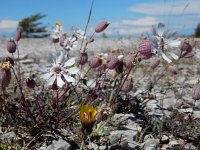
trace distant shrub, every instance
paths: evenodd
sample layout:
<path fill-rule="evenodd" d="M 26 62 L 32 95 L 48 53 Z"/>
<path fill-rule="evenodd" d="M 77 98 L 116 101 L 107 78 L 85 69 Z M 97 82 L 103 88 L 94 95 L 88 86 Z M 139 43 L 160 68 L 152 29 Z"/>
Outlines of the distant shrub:
<path fill-rule="evenodd" d="M 41 37 L 45 36 L 43 37 L 50 35 L 48 34 L 47 33 L 46 26 L 39 26 L 43 23 L 39 22 L 37 22 L 41 19 L 45 17 L 45 15 L 40 14 L 42 13 L 38 13 L 36 14 L 35 14 L 29 17 L 24 18 L 19 22 L 18 27 L 19 28 L 22 30 L 22 37 Z M 40 34 L 41 32 L 41 36 Z"/>
<path fill-rule="evenodd" d="M 200 24 L 199 22 L 195 30 L 195 37 L 200 37 Z"/>

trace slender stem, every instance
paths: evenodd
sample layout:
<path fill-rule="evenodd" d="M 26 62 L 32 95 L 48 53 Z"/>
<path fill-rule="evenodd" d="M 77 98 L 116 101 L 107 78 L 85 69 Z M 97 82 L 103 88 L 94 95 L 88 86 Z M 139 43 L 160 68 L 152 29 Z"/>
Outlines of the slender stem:
<path fill-rule="evenodd" d="M 25 98 L 22 87 L 15 72 L 14 68 L 12 68 L 13 72 L 14 75 L 20 90 L 21 98 L 21 99 L 25 104 L 26 102 Z M 29 116 L 32 117 L 32 114 L 30 109 L 29 108 L 28 106 L 28 110 L 27 108 Z"/>
<path fill-rule="evenodd" d="M 15 72 L 14 68 L 12 68 L 13 72 L 15 77 L 20 90 L 21 97 L 23 101 L 25 101 L 25 97 L 23 92 L 22 87 L 18 78 Z"/>
<path fill-rule="evenodd" d="M 17 50 L 18 62 L 18 76 L 20 79 L 19 80 L 21 83 L 21 77 L 20 74 L 21 76 L 20 69 L 20 63 L 19 54 L 18 41 L 17 43 Z"/>
<path fill-rule="evenodd" d="M 57 122 L 56 125 L 58 129 L 59 126 L 60 117 L 59 114 L 59 93 L 57 89 L 56 92 L 56 100 L 57 114 Z"/>
<path fill-rule="evenodd" d="M 94 0 L 92 0 L 92 1 L 89 13 L 87 21 L 84 32 L 84 37 L 86 34 L 87 30 L 90 20 L 92 12 L 93 4 L 94 4 Z M 80 52 L 81 50 L 83 45 L 84 39 L 83 37 L 80 48 Z"/>
<path fill-rule="evenodd" d="M 80 150 L 83 150 L 85 145 L 85 139 L 83 138 L 80 148 Z"/>

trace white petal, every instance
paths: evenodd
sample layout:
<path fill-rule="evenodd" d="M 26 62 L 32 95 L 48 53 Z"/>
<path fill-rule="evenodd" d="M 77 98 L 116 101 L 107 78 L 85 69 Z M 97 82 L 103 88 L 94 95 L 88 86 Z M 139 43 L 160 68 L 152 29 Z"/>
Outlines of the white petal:
<path fill-rule="evenodd" d="M 159 41 L 157 37 L 155 36 L 151 36 L 150 38 L 154 44 L 157 44 L 158 40 Z"/>
<path fill-rule="evenodd" d="M 75 82 L 75 79 L 72 77 L 65 74 L 63 74 L 64 77 L 67 82 Z"/>
<path fill-rule="evenodd" d="M 176 31 L 169 31 L 166 33 L 166 37 L 164 38 L 170 39 L 168 38 L 174 37 L 178 34 L 177 33 Z"/>
<path fill-rule="evenodd" d="M 168 53 L 174 58 L 172 59 L 178 60 L 179 58 L 176 54 L 172 53 Z"/>
<path fill-rule="evenodd" d="M 57 77 L 57 84 L 61 89 L 65 83 L 61 78 L 61 76 L 59 74 Z"/>
<path fill-rule="evenodd" d="M 173 62 L 162 52 L 161 54 L 163 58 L 164 59 L 169 63 Z"/>
<path fill-rule="evenodd" d="M 157 30 L 157 34 L 161 37 L 163 36 L 165 25 L 163 23 L 159 23 L 158 26 Z"/>
<path fill-rule="evenodd" d="M 167 44 L 168 46 L 172 48 L 176 48 L 179 47 L 180 43 L 181 45 L 181 41 L 177 40 L 170 40 L 172 41 L 168 41 Z"/>
<path fill-rule="evenodd" d="M 52 76 L 48 81 L 48 84 L 46 85 L 53 85 L 53 84 L 56 79 L 56 75 Z"/>
<path fill-rule="evenodd" d="M 53 75 L 52 72 L 51 72 L 44 74 L 40 77 L 46 80 L 50 80 L 48 79 Z"/>
<path fill-rule="evenodd" d="M 67 72 L 69 72 L 69 74 L 77 74 L 79 72 L 79 68 L 75 67 L 73 67 L 68 69 L 67 68 Z"/>
<path fill-rule="evenodd" d="M 75 58 L 70 58 L 71 59 L 67 60 L 67 63 L 66 61 L 64 67 L 71 66 L 75 64 Z"/>
<path fill-rule="evenodd" d="M 42 64 L 39 64 L 39 66 L 38 70 L 43 73 L 45 73 L 49 72 L 47 68 Z"/>

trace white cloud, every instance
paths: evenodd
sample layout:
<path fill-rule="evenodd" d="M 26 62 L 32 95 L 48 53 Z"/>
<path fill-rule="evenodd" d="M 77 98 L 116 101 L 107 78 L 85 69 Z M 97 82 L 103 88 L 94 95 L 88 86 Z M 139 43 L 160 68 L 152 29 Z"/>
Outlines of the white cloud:
<path fill-rule="evenodd" d="M 118 33 L 122 35 L 136 35 L 141 34 L 150 30 L 150 27 L 139 27 L 137 28 L 124 28 L 118 29 Z"/>
<path fill-rule="evenodd" d="M 178 0 L 168 1 L 166 0 L 166 1 L 151 3 L 145 3 L 137 4 L 129 8 L 130 11 L 144 14 L 151 15 L 160 15 L 177 14 L 200 14 L 199 7 L 200 5 L 200 1 L 198 0 L 189 0 L 191 1 L 185 0 Z"/>
<path fill-rule="evenodd" d="M 0 20 L 0 36 L 3 36 L 11 33 L 15 33 L 14 32 L 16 29 L 18 25 L 18 21 L 14 20 Z"/>
<path fill-rule="evenodd" d="M 154 17 L 143 17 L 145 18 L 135 19 L 137 20 L 133 19 L 135 20 L 131 19 L 128 19 L 122 20 L 122 24 L 124 25 L 131 26 L 150 26 L 154 24 L 157 24 L 158 22 L 156 18 Z"/>
<path fill-rule="evenodd" d="M 106 34 L 109 35 L 114 35 L 118 34 L 123 35 L 129 35 L 133 36 L 141 34 L 150 30 L 152 24 L 148 24 L 148 23 L 142 26 L 142 24 L 140 24 L 140 19 L 137 19 L 139 20 L 134 20 L 128 19 L 130 20 L 119 20 L 121 21 L 111 23 L 109 27 L 105 31 Z M 144 18 L 142 19 L 141 20 L 149 20 L 145 18 Z M 157 23 L 157 21 L 154 22 Z M 152 22 L 151 22 L 151 23 L 155 24 Z"/>
<path fill-rule="evenodd" d="M 0 20 L 0 29 L 8 29 L 17 28 L 18 24 L 18 21 L 14 20 Z"/>

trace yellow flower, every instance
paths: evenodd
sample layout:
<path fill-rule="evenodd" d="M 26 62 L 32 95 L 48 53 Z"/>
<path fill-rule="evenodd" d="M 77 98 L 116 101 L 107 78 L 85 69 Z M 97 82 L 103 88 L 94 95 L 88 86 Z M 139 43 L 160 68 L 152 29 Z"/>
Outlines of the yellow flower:
<path fill-rule="evenodd" d="M 55 25 L 60 26 L 62 26 L 62 23 L 60 22 L 56 22 Z"/>
<path fill-rule="evenodd" d="M 96 111 L 98 110 L 91 105 L 87 104 L 82 106 L 81 105 L 80 112 L 80 116 L 81 122 L 85 124 L 89 124 L 94 123 L 97 117 L 98 112 Z"/>
<path fill-rule="evenodd" d="M 10 62 L 8 61 L 9 62 L 0 63 L 0 68 L 2 68 L 4 70 L 9 70 L 12 66 Z"/>

